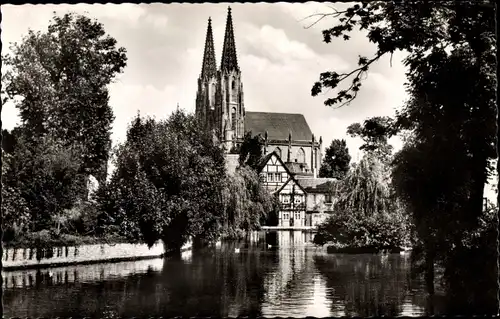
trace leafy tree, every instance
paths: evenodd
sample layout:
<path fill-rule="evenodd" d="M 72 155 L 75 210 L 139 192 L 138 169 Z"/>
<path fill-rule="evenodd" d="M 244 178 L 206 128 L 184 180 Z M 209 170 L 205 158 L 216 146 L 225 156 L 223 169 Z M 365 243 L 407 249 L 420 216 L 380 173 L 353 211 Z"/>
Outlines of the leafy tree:
<path fill-rule="evenodd" d="M 346 174 L 349 170 L 349 166 L 351 158 L 345 140 L 334 139 L 326 150 L 324 159 L 319 172 L 319 177 L 335 178 L 340 179 L 344 178 Z"/>
<path fill-rule="evenodd" d="M 349 7 L 345 10 L 319 15 L 320 19 L 330 16 L 338 19 L 338 24 L 323 32 L 325 42 L 330 42 L 333 37 L 341 37 L 349 41 L 349 34 L 355 27 L 367 32 L 368 39 L 376 44 L 378 49 L 373 57 L 359 57 L 359 67 L 347 73 L 325 72 L 320 75 L 320 80 L 313 86 L 312 94 L 317 95 L 325 89 L 337 88 L 340 84 L 352 79 L 351 84 L 333 97 L 326 100 L 325 105 L 347 104 L 355 98 L 371 65 L 385 55 L 400 51 L 408 53 L 403 63 L 408 67 L 408 90 L 412 98 L 397 119 L 399 127 L 412 130 L 414 134 L 396 161 L 396 189 L 411 209 L 420 239 L 424 240 L 428 284 L 432 293 L 434 264 L 439 255 L 450 271 L 457 267 L 457 263 L 447 263 L 447 257 L 464 250 L 458 239 L 459 230 L 454 231 L 450 225 L 457 225 L 462 231 L 473 228 L 482 212 L 483 189 L 489 173 L 488 161 L 494 157 L 495 75 L 495 4 L 491 1 L 451 1 L 433 2 L 431 7 L 428 2 L 364 1 Z M 452 187 L 439 188 L 438 178 L 449 178 L 443 180 Z M 458 247 L 448 256 L 446 247 Z M 433 242 L 443 246 L 438 254 Z M 444 172 L 438 172 L 436 167 L 442 168 Z M 411 192 L 416 187 L 419 191 Z"/>
<path fill-rule="evenodd" d="M 382 159 L 387 160 L 391 155 L 393 147 L 388 144 L 388 139 L 395 133 L 394 122 L 390 117 L 373 117 L 364 121 L 363 125 L 356 123 L 351 124 L 347 129 L 347 133 L 352 137 L 359 137 L 365 142 L 359 149 L 369 152 L 373 152 Z"/>
<path fill-rule="evenodd" d="M 240 153 L 239 161 L 240 165 L 248 165 L 254 169 L 258 169 L 257 168 L 261 161 L 264 154 L 263 153 L 264 140 L 260 134 L 253 136 L 251 132 L 247 132 L 244 137 L 244 139 L 239 149 L 239 155 Z"/>
<path fill-rule="evenodd" d="M 195 118 L 178 110 L 171 115 L 166 121 L 156 122 L 151 119 L 136 118 L 129 129 L 126 142 L 117 149 L 116 167 L 108 187 L 99 191 L 99 201 L 102 208 L 101 218 L 104 224 L 108 222 L 120 225 L 122 234 L 134 240 L 140 240 L 151 245 L 162 239 L 169 249 L 179 249 L 191 235 L 196 238 L 210 240 L 216 238 L 222 224 L 223 212 L 222 192 L 225 178 L 225 163 L 221 148 L 215 144 L 209 134 L 200 130 L 196 124 Z"/>
<path fill-rule="evenodd" d="M 64 141 L 66 146 L 77 145 L 83 148 L 83 170 L 96 176 L 101 183 L 106 177 L 106 165 L 111 144 L 110 131 L 114 116 L 108 103 L 109 97 L 107 86 L 126 65 L 125 48 L 116 48 L 116 40 L 105 33 L 103 25 L 86 17 L 69 13 L 61 17 L 54 16 L 46 32 L 35 32 L 30 30 L 20 43 L 14 43 L 11 47 L 12 54 L 6 54 L 2 58 L 6 71 L 2 73 L 2 81 L 8 99 L 14 99 L 15 105 L 19 109 L 23 128 L 28 137 L 28 142 L 37 143 L 37 139 L 49 133 L 57 139 Z"/>
<path fill-rule="evenodd" d="M 337 199 L 334 209 L 335 213 L 323 224 L 319 228 L 314 241 L 318 244 L 324 244 L 331 241 L 341 247 L 358 248 L 370 248 L 378 250 L 386 248 L 397 248 L 408 244 L 409 234 L 409 223 L 400 203 L 396 201 L 389 181 L 386 175 L 385 164 L 372 154 L 368 153 L 353 168 L 344 179 L 332 185 L 332 192 Z"/>
<path fill-rule="evenodd" d="M 411 130 L 412 138 L 395 158 L 394 180 L 399 196 L 405 200 L 413 212 L 416 225 L 424 246 L 427 263 L 427 275 L 429 283 L 433 281 L 433 260 L 444 263 L 446 268 L 445 277 L 450 288 L 457 289 L 456 276 L 447 276 L 470 264 L 459 263 L 456 256 L 464 256 L 478 250 L 464 243 L 464 234 L 476 233 L 483 211 L 483 195 L 484 185 L 491 171 L 489 161 L 496 156 L 494 147 L 495 131 L 493 118 L 495 114 L 493 87 L 486 89 L 481 67 L 473 64 L 469 60 L 469 56 L 461 50 L 452 51 L 450 56 L 441 51 L 429 56 L 429 65 L 433 65 L 433 71 L 417 69 L 413 74 L 419 78 L 410 86 L 412 97 L 399 116 L 399 126 Z M 489 244 L 481 247 L 483 256 L 487 256 L 496 248 L 496 241 L 490 239 Z M 483 262 L 482 265 L 490 265 L 489 269 L 483 269 L 478 273 L 485 274 L 496 273 L 495 263 Z M 476 298 L 463 296 L 470 309 L 475 307 L 466 300 L 477 300 Z M 465 289 L 450 291 L 451 296 L 458 292 L 472 291 Z M 484 104 L 477 104 L 478 99 L 485 99 L 489 95 Z M 449 84 L 436 87 L 435 83 L 445 82 Z M 474 280 L 467 283 L 473 285 Z M 483 295 L 477 290 L 477 295 Z"/>
<path fill-rule="evenodd" d="M 259 229 L 261 224 L 269 218 L 276 208 L 274 196 L 262 187 L 257 172 L 248 166 L 242 166 L 232 175 L 228 176 L 224 190 L 225 224 L 224 235 L 228 237 L 235 237 L 238 230 L 250 231 Z"/>
<path fill-rule="evenodd" d="M 78 147 L 67 147 L 61 142 L 49 136 L 45 136 L 35 145 L 25 142 L 24 136 L 17 140 L 15 150 L 10 154 L 4 154 L 2 181 L 5 188 L 3 191 L 4 199 L 7 204 L 5 212 L 7 217 L 11 218 L 13 222 L 20 222 L 24 225 L 30 224 L 30 231 L 36 231 L 44 229 L 50 229 L 53 225 L 53 221 L 59 215 L 63 214 L 65 210 L 71 208 L 75 202 L 75 198 L 79 198 L 84 191 L 85 186 L 83 177 L 79 170 L 81 164 L 79 155 L 81 151 Z M 29 214 L 29 223 L 26 222 Z M 29 212 L 27 216 L 26 210 Z"/>

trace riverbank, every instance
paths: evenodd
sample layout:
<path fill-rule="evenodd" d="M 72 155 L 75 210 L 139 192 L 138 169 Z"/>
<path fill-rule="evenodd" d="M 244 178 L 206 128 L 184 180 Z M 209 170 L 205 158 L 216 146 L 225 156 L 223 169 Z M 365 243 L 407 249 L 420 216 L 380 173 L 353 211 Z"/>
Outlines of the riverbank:
<path fill-rule="evenodd" d="M 411 251 L 411 248 L 403 247 L 395 247 L 382 249 L 378 248 L 370 247 L 339 247 L 335 245 L 330 245 L 326 246 L 326 252 L 332 254 L 336 253 L 349 254 L 367 254 L 390 253 L 405 253 Z"/>
<path fill-rule="evenodd" d="M 122 243 L 136 244 L 136 242 L 131 242 L 130 239 L 116 235 L 108 235 L 99 237 L 93 236 L 88 236 L 64 234 L 56 235 L 47 230 L 37 232 L 24 234 L 23 236 L 11 241 L 3 242 L 4 249 L 23 249 L 35 247 L 56 247 L 60 246 L 64 247 L 69 246 L 93 245 L 102 244 L 124 244 Z"/>
<path fill-rule="evenodd" d="M 102 244 L 96 244 L 73 246 L 62 246 L 31 248 L 10 248 L 4 249 L 4 255 L 2 256 L 3 270 L 10 270 L 36 268 L 43 268 L 65 266 L 80 264 L 107 263 L 158 258 L 166 255 L 166 251 L 163 243 L 158 243 L 150 247 L 144 244 L 132 244 L 128 243 L 110 244 Z M 192 242 L 188 242 L 181 248 L 181 252 L 192 249 Z"/>

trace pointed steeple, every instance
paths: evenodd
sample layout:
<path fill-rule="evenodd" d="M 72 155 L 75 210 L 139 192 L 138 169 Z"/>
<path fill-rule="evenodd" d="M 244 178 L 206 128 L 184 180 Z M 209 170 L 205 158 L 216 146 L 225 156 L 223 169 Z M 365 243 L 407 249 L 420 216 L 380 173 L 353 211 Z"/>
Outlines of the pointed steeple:
<path fill-rule="evenodd" d="M 206 38 L 205 46 L 201 76 L 202 79 L 216 76 L 217 72 L 216 60 L 215 55 L 213 35 L 211 22 L 211 18 L 209 18 L 208 23 Z"/>
<path fill-rule="evenodd" d="M 221 72 L 235 70 L 239 71 L 237 60 L 236 49 L 235 45 L 233 25 L 231 12 L 231 8 L 229 6 L 228 11 L 225 34 L 221 64 Z"/>

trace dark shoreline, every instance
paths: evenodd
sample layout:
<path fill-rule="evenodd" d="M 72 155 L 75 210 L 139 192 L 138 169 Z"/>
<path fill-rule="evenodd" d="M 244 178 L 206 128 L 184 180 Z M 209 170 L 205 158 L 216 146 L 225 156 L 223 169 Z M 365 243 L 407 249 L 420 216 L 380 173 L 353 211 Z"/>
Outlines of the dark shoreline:
<path fill-rule="evenodd" d="M 350 247 L 338 248 L 331 245 L 326 247 L 327 253 L 332 254 L 371 254 L 388 253 L 392 254 L 395 253 L 408 252 L 412 250 L 410 249 L 411 250 L 406 250 L 402 248 L 399 247 L 395 248 L 384 248 L 382 249 L 370 247 Z"/>

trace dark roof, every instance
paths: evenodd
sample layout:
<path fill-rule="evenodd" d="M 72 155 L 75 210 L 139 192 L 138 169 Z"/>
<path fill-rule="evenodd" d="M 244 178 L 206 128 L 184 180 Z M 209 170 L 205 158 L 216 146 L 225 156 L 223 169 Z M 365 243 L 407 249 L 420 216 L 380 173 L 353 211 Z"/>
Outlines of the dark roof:
<path fill-rule="evenodd" d="M 258 165 L 258 171 L 260 172 L 265 166 L 269 160 L 275 152 L 272 152 L 263 157 Z"/>
<path fill-rule="evenodd" d="M 297 186 L 305 193 L 306 193 L 306 190 L 299 184 L 298 179 L 294 178 L 293 174 L 292 176 L 291 174 L 290 177 L 288 179 L 275 193 L 279 194 L 285 187 L 290 181 L 294 181 Z"/>
<path fill-rule="evenodd" d="M 291 176 L 292 176 L 292 173 L 287 166 L 282 160 L 278 154 L 274 151 L 273 151 L 262 158 L 262 159 L 258 165 L 258 172 L 260 173 L 265 166 L 273 155 L 277 155 L 276 156 L 278 160 L 285 169 L 286 172 Z"/>
<path fill-rule="evenodd" d="M 292 140 L 297 141 L 308 141 L 312 139 L 312 132 L 305 118 L 302 114 L 277 113 L 263 112 L 245 112 L 245 131 L 251 131 L 253 135 L 261 134 L 264 138 L 267 129 L 268 135 L 268 139 L 273 140 L 288 140 L 290 130 L 292 133 Z"/>
<path fill-rule="evenodd" d="M 302 187 L 305 191 L 309 193 L 320 192 L 327 192 L 329 189 L 330 183 L 332 183 L 336 182 L 336 178 L 299 178 L 301 179 L 297 179 L 297 181 Z"/>

